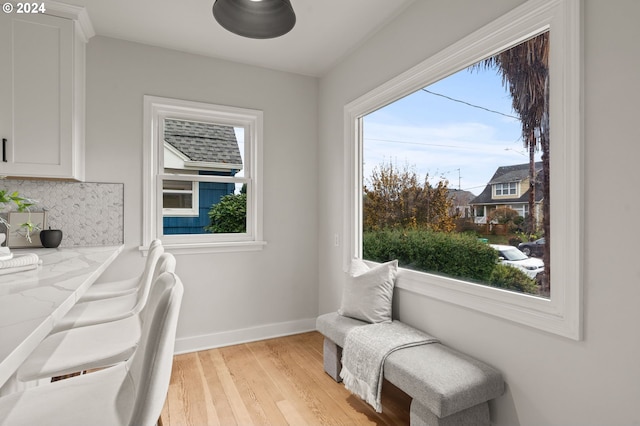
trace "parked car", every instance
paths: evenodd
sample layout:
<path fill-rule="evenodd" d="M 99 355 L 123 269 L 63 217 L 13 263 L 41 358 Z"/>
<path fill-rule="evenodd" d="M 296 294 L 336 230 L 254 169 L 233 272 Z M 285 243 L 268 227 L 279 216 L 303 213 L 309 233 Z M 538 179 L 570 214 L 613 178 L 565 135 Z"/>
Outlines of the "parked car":
<path fill-rule="evenodd" d="M 541 238 L 534 241 L 525 242 L 518 244 L 518 249 L 524 253 L 525 255 L 530 256 L 542 257 L 545 249 L 545 238 Z"/>
<path fill-rule="evenodd" d="M 544 272 L 544 264 L 541 259 L 528 257 L 516 247 L 508 245 L 499 245 L 491 244 L 491 247 L 498 251 L 499 255 L 499 262 L 519 269 L 533 279 L 535 279 L 538 274 Z"/>

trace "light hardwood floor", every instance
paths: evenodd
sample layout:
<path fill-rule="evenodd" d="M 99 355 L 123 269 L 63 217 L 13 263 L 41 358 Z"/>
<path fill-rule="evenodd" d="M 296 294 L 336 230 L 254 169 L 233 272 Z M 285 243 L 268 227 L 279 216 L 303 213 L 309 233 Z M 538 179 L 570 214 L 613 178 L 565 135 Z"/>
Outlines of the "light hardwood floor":
<path fill-rule="evenodd" d="M 162 426 L 259 425 L 408 425 L 410 398 L 385 380 L 382 396 L 383 413 L 376 413 L 373 408 L 346 390 L 343 385 L 335 382 L 323 371 L 322 352 L 323 335 L 314 332 L 175 356 L 170 386 L 162 417 Z"/>

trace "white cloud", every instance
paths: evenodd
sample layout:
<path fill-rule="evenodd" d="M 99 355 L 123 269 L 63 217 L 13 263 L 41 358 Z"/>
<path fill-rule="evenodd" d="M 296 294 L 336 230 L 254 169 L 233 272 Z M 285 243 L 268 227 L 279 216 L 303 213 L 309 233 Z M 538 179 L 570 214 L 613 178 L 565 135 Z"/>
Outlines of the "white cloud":
<path fill-rule="evenodd" d="M 409 126 L 366 121 L 364 129 L 365 145 L 363 173 L 365 178 L 369 177 L 374 166 L 391 161 L 401 166 L 406 164 L 414 168 L 421 178 L 428 173 L 433 183 L 443 177 L 449 180 L 451 187 L 457 188 L 459 175 L 461 188 L 470 190 L 478 195 L 499 166 L 526 163 L 529 157 L 522 154 L 522 144 L 514 139 L 508 140 L 498 139 L 499 129 L 482 123 L 472 122 L 451 123 L 440 125 Z"/>

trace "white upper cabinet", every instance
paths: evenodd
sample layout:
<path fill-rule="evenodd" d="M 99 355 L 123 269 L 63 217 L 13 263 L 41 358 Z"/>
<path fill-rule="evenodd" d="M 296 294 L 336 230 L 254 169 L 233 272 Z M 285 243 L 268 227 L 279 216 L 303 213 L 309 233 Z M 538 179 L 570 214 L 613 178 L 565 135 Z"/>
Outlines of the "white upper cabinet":
<path fill-rule="evenodd" d="M 75 16 L 75 11 L 64 6 L 63 11 L 47 9 L 47 14 L 18 14 L 14 12 L 0 15 L 0 137 L 2 141 L 0 156 L 0 175 L 16 177 L 49 178 L 84 180 L 84 130 L 85 46 L 87 39 L 83 27 Z"/>

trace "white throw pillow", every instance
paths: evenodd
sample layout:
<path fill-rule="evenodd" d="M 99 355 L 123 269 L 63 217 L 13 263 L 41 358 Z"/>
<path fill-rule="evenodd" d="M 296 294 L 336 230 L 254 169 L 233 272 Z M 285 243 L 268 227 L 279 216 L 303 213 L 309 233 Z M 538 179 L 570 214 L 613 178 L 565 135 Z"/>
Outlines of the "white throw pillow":
<path fill-rule="evenodd" d="M 347 279 L 344 287 L 341 307 L 338 311 L 339 314 L 371 323 L 390 322 L 392 318 L 392 300 L 398 264 L 397 260 L 392 261 L 370 268 L 361 260 L 355 259 L 351 263 L 350 275 Z"/>

